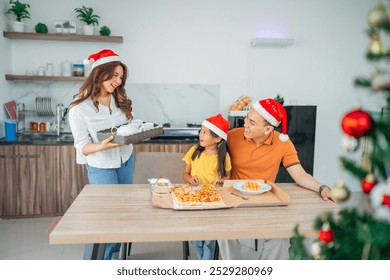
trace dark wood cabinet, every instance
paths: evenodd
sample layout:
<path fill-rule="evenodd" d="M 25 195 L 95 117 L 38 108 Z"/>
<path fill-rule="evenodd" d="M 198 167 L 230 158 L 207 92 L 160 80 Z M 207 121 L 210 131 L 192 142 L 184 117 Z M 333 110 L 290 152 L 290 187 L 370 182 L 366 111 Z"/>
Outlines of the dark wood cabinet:
<path fill-rule="evenodd" d="M 1 179 L 0 196 L 0 201 L 1 217 L 31 216 L 42 215 L 47 216 L 63 214 L 67 209 L 87 182 L 85 167 L 76 164 L 75 154 L 73 146 L 67 145 L 56 146 L 30 145 L 5 145 L 0 147 L 0 171 L 3 175 Z"/>
<path fill-rule="evenodd" d="M 180 144 L 160 143 L 153 143 L 155 144 L 147 143 L 139 143 L 134 145 L 134 147 L 135 153 L 140 152 L 174 152 L 185 153 L 193 146 L 197 144 L 195 143 L 184 143 Z"/>
<path fill-rule="evenodd" d="M 11 217 L 46 216 L 63 215 L 85 185 L 88 184 L 87 172 L 85 166 L 76 163 L 76 153 L 73 145 L 0 145 L 0 218 Z M 174 144 L 164 143 L 154 144 L 147 143 L 143 144 L 134 144 L 134 152 L 187 152 L 193 144 Z"/>
<path fill-rule="evenodd" d="M 317 106 L 284 106 L 288 117 L 287 125 L 288 135 L 295 146 L 301 163 L 306 172 L 313 175 L 315 141 L 316 119 Z M 283 183 L 286 182 L 294 182 L 294 181 L 283 166 L 281 166 L 275 182 Z M 276 130 L 281 131 L 281 124 Z"/>

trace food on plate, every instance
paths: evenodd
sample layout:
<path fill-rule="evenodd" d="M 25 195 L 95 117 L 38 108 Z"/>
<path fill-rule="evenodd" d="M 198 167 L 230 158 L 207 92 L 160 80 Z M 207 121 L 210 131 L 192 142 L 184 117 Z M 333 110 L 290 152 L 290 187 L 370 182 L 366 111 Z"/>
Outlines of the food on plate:
<path fill-rule="evenodd" d="M 256 182 L 245 182 L 244 184 L 244 188 L 245 190 L 254 191 L 259 191 L 261 188 L 260 184 L 259 184 Z"/>
<path fill-rule="evenodd" d="M 250 96 L 242 96 L 236 100 L 229 108 L 228 110 L 231 111 L 240 111 L 244 109 L 244 107 L 248 106 L 251 102 L 252 100 Z"/>
<path fill-rule="evenodd" d="M 172 190 L 172 194 L 177 201 L 180 206 L 202 206 L 221 205 L 222 199 L 219 193 L 213 185 L 209 184 L 204 184 L 199 187 L 195 186 L 187 185 L 176 185 Z"/>
<path fill-rule="evenodd" d="M 165 187 L 169 187 L 172 185 L 170 183 L 166 182 L 158 182 L 154 184 L 156 186 Z"/>

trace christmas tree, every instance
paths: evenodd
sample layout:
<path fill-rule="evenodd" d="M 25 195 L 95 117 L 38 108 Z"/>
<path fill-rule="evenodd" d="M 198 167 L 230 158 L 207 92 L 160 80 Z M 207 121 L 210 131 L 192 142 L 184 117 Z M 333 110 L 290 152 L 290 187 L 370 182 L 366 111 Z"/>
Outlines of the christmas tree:
<path fill-rule="evenodd" d="M 379 109 L 380 113 L 376 115 L 364 110 L 362 106 L 353 109 L 344 115 L 341 122 L 341 126 L 344 133 L 342 145 L 348 154 L 340 158 L 341 172 L 349 172 L 361 182 L 362 191 L 369 197 L 371 211 L 359 211 L 353 208 L 341 210 L 337 215 L 330 213 L 324 213 L 314 221 L 314 228 L 318 230 L 318 240 L 312 243 L 309 251 L 304 243 L 305 238 L 299 232 L 298 226 L 294 230 L 294 235 L 291 240 L 290 259 L 348 259 L 352 260 L 363 259 L 390 259 L 390 180 L 389 176 L 390 170 L 390 72 L 383 68 L 390 59 L 390 50 L 386 49 L 380 36 L 390 36 L 390 21 L 387 9 L 380 0 L 377 5 L 368 13 L 367 20 L 369 28 L 367 32 L 370 42 L 366 56 L 367 60 L 374 65 L 374 72 L 371 78 L 357 78 L 354 82 L 355 86 L 383 95 L 385 104 Z M 338 201 L 348 200 L 349 192 L 342 175 L 340 181 L 332 188 L 332 192 Z M 359 146 L 362 146 L 361 161 L 357 162 L 350 155 L 358 151 Z"/>

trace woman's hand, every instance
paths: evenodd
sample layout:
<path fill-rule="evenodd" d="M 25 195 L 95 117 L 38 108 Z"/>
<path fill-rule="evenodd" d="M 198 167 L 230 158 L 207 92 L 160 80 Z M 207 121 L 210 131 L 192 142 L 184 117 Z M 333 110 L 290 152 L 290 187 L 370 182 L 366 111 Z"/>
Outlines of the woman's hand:
<path fill-rule="evenodd" d="M 114 136 L 111 135 L 111 136 L 104 140 L 98 145 L 98 150 L 96 151 L 101 151 L 110 149 L 119 147 L 124 145 L 110 142 L 113 140 Z"/>

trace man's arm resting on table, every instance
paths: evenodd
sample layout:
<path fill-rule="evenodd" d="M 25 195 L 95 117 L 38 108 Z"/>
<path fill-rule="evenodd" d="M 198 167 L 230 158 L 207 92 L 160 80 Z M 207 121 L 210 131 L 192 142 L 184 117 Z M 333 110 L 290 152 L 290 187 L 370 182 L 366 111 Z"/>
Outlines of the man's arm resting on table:
<path fill-rule="evenodd" d="M 325 185 L 324 185 L 318 181 L 304 170 L 301 164 L 297 164 L 287 168 L 287 170 L 290 175 L 297 184 L 302 187 L 313 191 L 319 193 L 320 196 L 325 200 L 329 199 L 335 202 L 336 202 L 335 198 L 333 196 L 330 188 Z M 320 189 L 321 187 L 321 191 L 320 193 Z"/>

